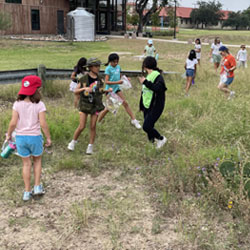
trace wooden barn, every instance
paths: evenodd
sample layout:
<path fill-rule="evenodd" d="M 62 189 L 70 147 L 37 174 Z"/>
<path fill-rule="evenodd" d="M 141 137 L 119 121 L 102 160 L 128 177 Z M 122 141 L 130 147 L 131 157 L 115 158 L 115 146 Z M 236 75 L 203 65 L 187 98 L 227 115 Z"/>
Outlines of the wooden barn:
<path fill-rule="evenodd" d="M 120 32 L 125 30 L 126 24 L 126 0 L 0 0 L 0 11 L 10 15 L 12 22 L 11 28 L 5 31 L 1 31 L 0 34 L 64 34 L 66 31 L 66 16 L 69 11 L 79 7 L 84 7 L 88 11 L 95 15 L 96 33 L 109 34 L 113 32 Z"/>
<path fill-rule="evenodd" d="M 66 15 L 69 11 L 70 7 L 70 4 L 68 0 L 0 0 L 0 10 L 6 13 L 10 14 L 12 22 L 11 28 L 3 32 L 3 34 L 61 34 L 65 33 L 66 21 Z"/>

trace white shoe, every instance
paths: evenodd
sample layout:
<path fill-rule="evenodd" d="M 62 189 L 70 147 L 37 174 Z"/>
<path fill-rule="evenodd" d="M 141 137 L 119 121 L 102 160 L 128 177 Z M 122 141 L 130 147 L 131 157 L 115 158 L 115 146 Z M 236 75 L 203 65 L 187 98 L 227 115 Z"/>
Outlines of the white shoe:
<path fill-rule="evenodd" d="M 231 97 L 229 98 L 233 98 L 235 95 L 235 91 L 231 91 L 229 96 Z"/>
<path fill-rule="evenodd" d="M 77 142 L 77 141 L 72 140 L 68 145 L 68 147 L 67 148 L 72 151 L 74 151 L 75 145 Z"/>
<path fill-rule="evenodd" d="M 93 144 L 88 144 L 87 151 L 86 149 L 86 154 L 93 154 Z"/>
<path fill-rule="evenodd" d="M 141 129 L 141 126 L 138 120 L 134 119 L 135 120 L 131 120 L 131 124 L 135 126 L 137 129 Z"/>
<path fill-rule="evenodd" d="M 159 149 L 162 147 L 163 147 L 163 146 L 167 141 L 166 137 L 164 135 L 162 140 L 158 140 L 157 138 L 156 143 L 156 148 Z"/>

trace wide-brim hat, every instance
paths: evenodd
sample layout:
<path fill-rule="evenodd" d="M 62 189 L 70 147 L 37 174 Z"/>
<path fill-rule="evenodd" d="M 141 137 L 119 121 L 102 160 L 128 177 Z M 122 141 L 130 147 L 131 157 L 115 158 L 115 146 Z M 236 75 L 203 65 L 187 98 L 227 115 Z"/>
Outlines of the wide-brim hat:
<path fill-rule="evenodd" d="M 98 58 L 91 58 L 87 60 L 87 64 L 84 66 L 82 67 L 84 67 L 99 66 L 103 64 Z"/>
<path fill-rule="evenodd" d="M 36 93 L 37 88 L 41 87 L 42 83 L 41 78 L 35 75 L 30 75 L 25 77 L 22 80 L 22 86 L 18 94 L 18 95 L 22 95 L 31 96 Z"/>

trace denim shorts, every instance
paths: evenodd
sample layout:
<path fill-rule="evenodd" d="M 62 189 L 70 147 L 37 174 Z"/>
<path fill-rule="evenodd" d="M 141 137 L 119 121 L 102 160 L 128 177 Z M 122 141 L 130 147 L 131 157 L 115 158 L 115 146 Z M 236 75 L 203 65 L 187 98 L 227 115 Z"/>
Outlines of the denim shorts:
<path fill-rule="evenodd" d="M 229 85 L 233 82 L 234 78 L 235 77 L 228 77 L 225 83 L 223 84 Z"/>
<path fill-rule="evenodd" d="M 194 69 L 186 69 L 186 76 L 189 77 L 193 77 L 194 75 L 194 71 L 195 73 Z"/>
<path fill-rule="evenodd" d="M 20 156 L 24 158 L 28 157 L 33 156 L 37 157 L 42 155 L 43 151 L 43 139 L 42 135 L 36 136 L 18 135 L 16 137 L 16 141 L 17 151 L 19 155 Z"/>

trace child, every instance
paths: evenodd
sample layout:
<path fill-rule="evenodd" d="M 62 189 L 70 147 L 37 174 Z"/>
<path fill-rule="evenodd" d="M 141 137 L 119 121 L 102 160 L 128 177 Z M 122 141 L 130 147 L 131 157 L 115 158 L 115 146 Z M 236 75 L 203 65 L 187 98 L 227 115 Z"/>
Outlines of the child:
<path fill-rule="evenodd" d="M 37 76 L 31 75 L 23 78 L 22 82 L 22 86 L 18 94 L 17 101 L 13 104 L 12 118 L 9 125 L 8 131 L 6 136 L 6 140 L 10 140 L 12 132 L 16 130 L 16 143 L 18 155 L 22 158 L 23 166 L 23 177 L 25 186 L 25 190 L 23 194 L 23 201 L 27 201 L 31 199 L 32 196 L 43 195 L 45 192 L 40 182 L 42 167 L 43 140 L 41 132 L 41 127 L 47 139 L 46 147 L 51 146 L 50 132 L 46 120 L 45 113 L 46 109 L 44 103 L 40 100 L 41 98 L 40 91 L 42 83 L 40 78 Z M 31 158 L 33 158 L 34 180 L 34 188 L 31 192 L 30 182 L 32 162 L 31 163 Z"/>
<path fill-rule="evenodd" d="M 119 65 L 118 66 L 119 61 L 119 57 L 117 53 L 113 53 L 109 55 L 108 59 L 108 63 L 104 65 L 108 66 L 105 70 L 105 78 L 106 90 L 110 88 L 112 88 L 112 92 L 118 95 L 123 101 L 122 105 L 123 105 L 126 111 L 130 117 L 131 119 L 131 124 L 135 126 L 138 130 L 142 127 L 136 119 L 131 109 L 125 99 L 125 97 L 122 92 L 120 88 L 120 84 L 122 84 L 121 75 L 121 69 Z M 102 120 L 108 112 L 108 108 L 105 108 L 105 110 L 101 112 L 101 113 L 98 120 L 100 123 Z"/>
<path fill-rule="evenodd" d="M 188 92 L 190 88 L 192 80 L 195 78 L 196 69 L 196 65 L 198 62 L 196 58 L 196 54 L 195 50 L 191 50 L 187 59 L 184 67 L 186 70 L 186 84 L 185 95 L 188 96 Z"/>
<path fill-rule="evenodd" d="M 230 91 L 228 87 L 233 82 L 234 78 L 234 71 L 236 68 L 236 61 L 234 57 L 230 54 L 228 48 L 224 46 L 221 46 L 219 50 L 223 59 L 221 65 L 221 70 L 220 75 L 221 73 L 220 81 L 218 87 L 218 89 L 224 92 L 227 97 L 228 95 L 228 99 L 230 99 L 234 97 L 235 93 L 234 91 Z"/>
<path fill-rule="evenodd" d="M 102 94 L 105 92 L 109 92 L 113 90 L 104 91 L 103 89 L 104 85 L 102 81 L 99 76 L 100 67 L 102 62 L 96 58 L 90 58 L 87 62 L 86 68 L 87 67 L 89 68 L 89 72 L 85 75 L 80 78 L 77 86 L 75 90 L 75 94 L 79 94 L 80 98 L 78 107 L 79 107 L 80 122 L 78 127 L 74 133 L 73 139 L 68 145 L 69 150 L 73 151 L 77 142 L 77 140 L 81 133 L 85 128 L 88 115 L 91 115 L 90 122 L 90 138 L 88 146 L 85 154 L 93 154 L 93 144 L 95 139 L 96 133 L 96 124 L 99 112 L 101 112 L 104 108 L 102 101 Z"/>
<path fill-rule="evenodd" d="M 141 98 L 140 103 L 140 110 L 144 112 L 144 117 L 143 130 L 147 133 L 149 141 L 156 144 L 157 149 L 161 148 L 167 141 L 166 137 L 160 135 L 158 131 L 154 127 L 155 124 L 160 117 L 164 109 L 165 103 L 165 92 L 167 89 L 165 85 L 164 79 L 161 75 L 161 70 L 158 69 L 156 60 L 152 57 L 146 57 L 143 62 L 142 68 L 147 72 L 147 78 L 139 77 L 140 82 L 143 86 Z"/>
<path fill-rule="evenodd" d="M 198 62 L 199 66 L 200 65 L 201 53 L 201 42 L 199 38 L 198 37 L 195 41 L 195 46 L 196 58 Z"/>
<path fill-rule="evenodd" d="M 87 61 L 87 59 L 83 57 L 81 58 L 80 58 L 77 64 L 74 68 L 74 70 L 71 76 L 72 81 L 70 85 L 70 89 L 73 93 L 75 89 L 77 87 L 77 83 L 79 78 L 80 77 L 85 74 L 86 74 L 86 67 L 83 67 L 86 65 Z M 75 93 L 74 102 L 74 106 L 77 107 L 79 100 L 80 96 L 76 94 Z"/>
<path fill-rule="evenodd" d="M 215 38 L 214 43 L 212 43 L 210 53 L 210 58 L 214 59 L 213 60 L 215 70 L 217 73 L 217 70 L 220 64 L 221 58 L 219 50 L 220 47 L 223 46 L 223 45 L 219 38 L 217 38 L 219 37 Z"/>
<path fill-rule="evenodd" d="M 240 67 L 247 68 L 247 54 L 246 47 L 245 45 L 241 45 L 240 49 L 237 54 L 237 60 L 239 63 L 239 69 Z"/>
<path fill-rule="evenodd" d="M 147 45 L 145 47 L 144 52 L 146 58 L 148 56 L 155 57 L 156 50 L 154 46 L 153 45 L 153 40 L 149 39 Z"/>

